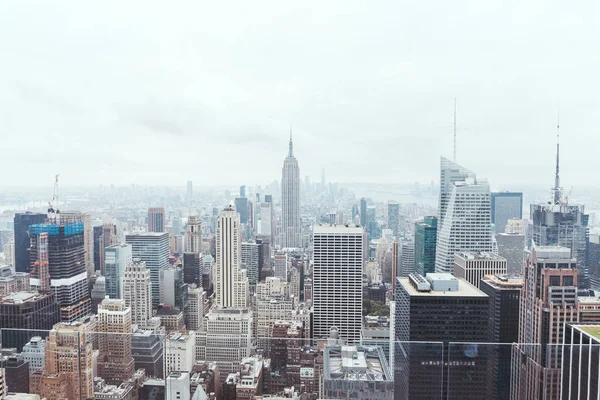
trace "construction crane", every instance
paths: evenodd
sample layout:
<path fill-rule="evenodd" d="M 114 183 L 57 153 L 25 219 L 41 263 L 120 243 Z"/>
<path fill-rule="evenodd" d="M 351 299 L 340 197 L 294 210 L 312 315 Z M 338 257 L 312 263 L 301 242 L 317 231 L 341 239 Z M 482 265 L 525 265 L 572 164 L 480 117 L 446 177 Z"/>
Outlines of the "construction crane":
<path fill-rule="evenodd" d="M 59 174 L 55 174 L 55 180 L 52 200 L 48 202 L 48 214 L 58 214 L 61 212 L 57 209 L 55 209 L 54 205 L 55 203 L 57 208 L 58 206 L 58 182 Z"/>

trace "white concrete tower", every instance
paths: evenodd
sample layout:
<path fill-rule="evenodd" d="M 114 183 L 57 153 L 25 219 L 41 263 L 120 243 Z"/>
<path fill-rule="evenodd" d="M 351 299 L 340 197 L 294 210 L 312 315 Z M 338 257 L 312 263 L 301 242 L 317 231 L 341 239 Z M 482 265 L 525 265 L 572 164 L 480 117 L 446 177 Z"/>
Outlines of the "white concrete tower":
<path fill-rule="evenodd" d="M 217 306 L 222 308 L 235 307 L 247 307 L 248 285 L 247 271 L 240 268 L 241 258 L 241 249 L 240 216 L 231 205 L 220 212 L 217 222 L 216 235 L 216 260 L 214 268 L 214 282 L 216 295 L 215 296 Z"/>
<path fill-rule="evenodd" d="M 281 246 L 285 248 L 298 248 L 302 246 L 301 233 L 300 206 L 300 183 L 298 162 L 293 154 L 293 146 L 291 132 L 290 128 L 289 154 L 285 159 L 282 171 L 282 216 L 281 233 L 282 241 Z"/>
<path fill-rule="evenodd" d="M 152 285 L 150 276 L 150 272 L 146 267 L 145 262 L 135 259 L 129 263 L 125 269 L 121 287 L 122 289 L 122 296 L 126 306 L 131 309 L 131 323 L 139 326 L 145 328 L 152 317 Z"/>
<path fill-rule="evenodd" d="M 494 253 L 494 249 L 491 225 L 490 192 L 489 184 L 484 180 L 477 181 L 469 179 L 465 182 L 455 182 L 447 205 L 445 214 L 441 224 L 438 229 L 436 249 L 436 257 L 435 270 L 439 273 L 445 272 L 454 273 L 454 254 L 463 251 Z"/>
<path fill-rule="evenodd" d="M 315 225 L 313 232 L 314 250 L 313 279 L 314 339 L 328 338 L 332 327 L 337 327 L 341 338 L 349 344 L 358 343 L 362 326 L 362 276 L 364 268 L 364 257 L 366 234 L 362 227 L 349 227 L 342 225 L 327 225 Z"/>

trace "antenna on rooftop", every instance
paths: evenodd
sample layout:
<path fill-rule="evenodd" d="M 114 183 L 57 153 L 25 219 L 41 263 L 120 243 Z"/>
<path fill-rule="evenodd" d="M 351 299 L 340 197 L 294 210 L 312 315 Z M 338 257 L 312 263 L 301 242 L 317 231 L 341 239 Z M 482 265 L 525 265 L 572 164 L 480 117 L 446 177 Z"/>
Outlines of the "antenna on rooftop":
<path fill-rule="evenodd" d="M 456 101 L 456 97 L 454 97 L 454 130 L 453 128 L 454 133 L 453 152 L 453 161 L 456 162 L 457 160 L 456 152 L 457 148 L 457 133 L 456 128 L 457 112 Z"/>

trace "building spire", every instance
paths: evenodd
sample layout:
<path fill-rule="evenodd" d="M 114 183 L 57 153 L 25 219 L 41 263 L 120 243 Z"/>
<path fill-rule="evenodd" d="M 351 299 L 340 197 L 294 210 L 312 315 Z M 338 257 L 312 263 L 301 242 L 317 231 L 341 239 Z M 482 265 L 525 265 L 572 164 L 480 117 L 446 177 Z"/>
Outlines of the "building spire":
<path fill-rule="evenodd" d="M 292 128 L 290 124 L 290 131 L 289 148 L 289 157 L 293 157 L 293 151 L 292 134 Z"/>
<path fill-rule="evenodd" d="M 457 116 L 456 105 L 456 97 L 454 97 L 454 133 L 453 152 L 453 160 L 456 164 L 457 159 L 456 154 L 456 149 L 457 151 L 456 144 L 457 137 L 456 130 L 456 120 Z"/>
<path fill-rule="evenodd" d="M 557 139 L 556 146 L 556 163 L 555 180 L 555 184 L 553 189 L 553 193 L 554 197 L 553 200 L 554 204 L 560 204 L 561 198 L 560 176 L 559 175 L 559 145 L 560 123 L 560 115 L 558 109 L 557 118 L 557 132 L 556 141 Z"/>

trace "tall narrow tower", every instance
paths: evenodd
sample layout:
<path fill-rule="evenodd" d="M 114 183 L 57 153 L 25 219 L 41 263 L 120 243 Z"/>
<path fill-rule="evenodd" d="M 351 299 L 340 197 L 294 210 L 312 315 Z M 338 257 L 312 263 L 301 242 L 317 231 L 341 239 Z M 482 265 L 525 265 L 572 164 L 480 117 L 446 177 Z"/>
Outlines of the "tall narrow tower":
<path fill-rule="evenodd" d="M 231 205 L 224 209 L 219 215 L 217 223 L 216 234 L 216 250 L 215 283 L 216 301 L 218 306 L 223 308 L 234 307 L 247 307 L 248 281 L 246 271 L 240 268 L 241 258 L 240 216 Z"/>
<path fill-rule="evenodd" d="M 299 187 L 300 183 L 298 162 L 293 153 L 292 133 L 290 128 L 289 150 L 288 155 L 285 159 L 282 172 L 282 247 L 286 248 L 296 248 L 301 247 L 301 229 L 299 195 Z"/>
<path fill-rule="evenodd" d="M 553 201 L 555 205 L 560 204 L 562 191 L 560 186 L 559 165 L 559 134 L 560 124 L 558 119 L 557 124 L 557 132 L 556 155 L 556 161 L 555 180 L 555 184 L 553 190 Z"/>

